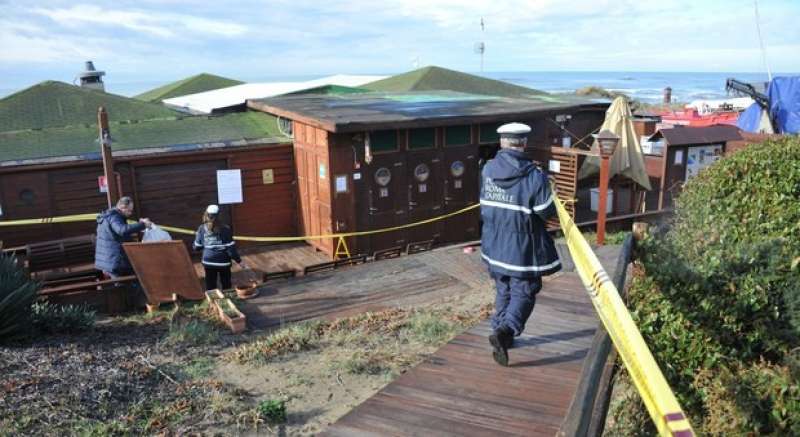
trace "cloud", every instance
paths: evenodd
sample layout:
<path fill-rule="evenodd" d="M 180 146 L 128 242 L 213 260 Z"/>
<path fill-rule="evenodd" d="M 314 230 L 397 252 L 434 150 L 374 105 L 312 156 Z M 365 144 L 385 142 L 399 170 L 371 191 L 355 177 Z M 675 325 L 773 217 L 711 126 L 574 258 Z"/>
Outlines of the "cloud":
<path fill-rule="evenodd" d="M 630 71 L 762 70 L 751 0 L 672 0 L 668 2 L 647 2 L 632 0 L 571 0 L 567 3 L 554 0 L 340 0 L 332 3 L 315 0 L 241 0 L 233 2 L 211 2 L 195 0 L 77 0 L 76 5 L 64 0 L 40 0 L 30 3 L 3 3 L 0 23 L 0 70 L 9 87 L 32 80 L 71 78 L 81 61 L 91 59 L 108 72 L 107 81 L 174 80 L 203 70 L 244 79 L 264 79 L 278 75 L 290 76 L 337 73 L 389 73 L 410 70 L 418 57 L 420 66 L 433 64 L 465 71 L 478 71 L 481 58 L 473 52 L 477 41 L 486 43 L 485 63 L 487 71 L 625 70 Z M 793 22 L 800 13 L 800 3 L 781 0 L 760 1 L 765 46 L 774 70 L 799 71 L 800 27 Z M 485 22 L 485 32 L 480 29 L 481 17 Z"/>
<path fill-rule="evenodd" d="M 108 9 L 91 5 L 82 4 L 66 8 L 35 8 L 32 12 L 48 17 L 60 25 L 70 28 L 76 28 L 89 24 L 98 24 L 105 27 L 112 27 L 119 26 L 135 32 L 139 32 L 162 38 L 171 38 L 188 31 L 197 34 L 208 34 L 226 37 L 232 37 L 242 35 L 248 31 L 247 27 L 231 21 L 219 20 L 182 14 L 166 13 L 155 13 L 147 11 Z"/>

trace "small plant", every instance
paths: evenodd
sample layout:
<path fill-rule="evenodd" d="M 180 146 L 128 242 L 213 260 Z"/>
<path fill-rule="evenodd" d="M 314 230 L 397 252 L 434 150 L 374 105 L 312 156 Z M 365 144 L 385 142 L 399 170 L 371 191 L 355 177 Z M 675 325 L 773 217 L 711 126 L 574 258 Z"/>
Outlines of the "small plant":
<path fill-rule="evenodd" d="M 219 333 L 215 327 L 201 320 L 190 320 L 184 323 L 174 323 L 170 325 L 169 331 L 165 339 L 165 343 L 175 345 L 175 344 L 196 345 L 211 344 L 217 341 L 219 337 Z"/>
<path fill-rule="evenodd" d="M 197 357 L 183 367 L 182 371 L 186 378 L 191 379 L 201 379 L 209 377 L 215 369 L 215 362 L 213 358 L 207 357 Z"/>
<path fill-rule="evenodd" d="M 285 401 L 277 399 L 262 400 L 258 405 L 258 413 L 261 419 L 271 424 L 278 424 L 285 423 L 287 418 Z"/>
<path fill-rule="evenodd" d="M 35 303 L 31 306 L 31 323 L 39 332 L 48 333 L 72 333 L 81 332 L 90 329 L 94 326 L 96 315 L 95 311 L 84 305 L 54 305 L 47 302 Z"/>
<path fill-rule="evenodd" d="M 232 354 L 232 359 L 241 364 L 265 364 L 274 358 L 292 352 L 312 349 L 316 347 L 320 339 L 320 332 L 323 325 L 321 322 L 305 322 L 282 329 L 254 342 L 239 346 Z"/>
<path fill-rule="evenodd" d="M 377 375 L 391 371 L 390 361 L 391 357 L 384 354 L 379 354 L 361 351 L 356 351 L 349 357 L 340 363 L 337 367 L 350 374 L 359 375 L 357 374 Z"/>
<path fill-rule="evenodd" d="M 226 316 L 230 318 L 236 318 L 240 317 L 240 313 L 233 303 L 230 299 L 223 299 L 221 306 Z"/>
<path fill-rule="evenodd" d="M 36 282 L 30 280 L 14 257 L 0 254 L 0 341 L 17 337 L 26 333 L 28 327 L 27 323 L 31 310 L 31 306 L 35 299 L 39 286 Z"/>
<path fill-rule="evenodd" d="M 454 335 L 458 328 L 455 323 L 444 319 L 439 314 L 425 313 L 415 313 L 409 320 L 409 327 L 414 336 L 421 342 L 425 344 L 432 345 L 439 344 L 447 340 Z"/>

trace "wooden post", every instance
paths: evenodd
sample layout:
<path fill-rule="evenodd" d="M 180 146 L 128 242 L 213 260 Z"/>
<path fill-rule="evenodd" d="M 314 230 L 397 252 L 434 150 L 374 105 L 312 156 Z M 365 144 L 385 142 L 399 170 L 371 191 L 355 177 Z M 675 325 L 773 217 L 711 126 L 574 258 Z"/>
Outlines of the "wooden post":
<path fill-rule="evenodd" d="M 103 164 L 104 175 L 107 185 L 107 197 L 108 207 L 111 208 L 115 206 L 119 196 L 116 176 L 114 170 L 114 166 L 112 153 L 110 145 L 111 141 L 110 130 L 108 122 L 108 116 L 105 107 L 98 107 L 98 120 L 99 138 L 101 149 L 101 153 Z"/>
<path fill-rule="evenodd" d="M 608 189 L 609 157 L 604 154 L 601 154 L 599 191 L 597 229 L 596 239 L 597 245 L 602 246 L 604 243 L 605 236 L 606 214 Z M 615 192 L 615 197 L 618 195 Z"/>

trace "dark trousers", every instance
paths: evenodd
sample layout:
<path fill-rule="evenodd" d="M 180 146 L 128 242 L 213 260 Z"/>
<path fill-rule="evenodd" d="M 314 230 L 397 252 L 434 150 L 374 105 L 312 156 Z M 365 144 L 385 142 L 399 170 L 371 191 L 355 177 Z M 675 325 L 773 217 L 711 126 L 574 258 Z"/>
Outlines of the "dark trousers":
<path fill-rule="evenodd" d="M 495 314 L 492 316 L 491 323 L 493 329 L 504 327 L 513 331 L 514 336 L 518 336 L 524 331 L 525 325 L 532 312 L 535 305 L 536 295 L 542 288 L 542 278 L 521 278 L 492 274 L 492 278 L 495 280 L 496 290 Z"/>
<path fill-rule="evenodd" d="M 231 282 L 231 266 L 223 267 L 213 267 L 204 265 L 205 273 L 205 278 L 206 290 L 218 289 L 217 282 L 218 275 L 222 285 L 221 289 L 229 289 L 232 287 Z"/>

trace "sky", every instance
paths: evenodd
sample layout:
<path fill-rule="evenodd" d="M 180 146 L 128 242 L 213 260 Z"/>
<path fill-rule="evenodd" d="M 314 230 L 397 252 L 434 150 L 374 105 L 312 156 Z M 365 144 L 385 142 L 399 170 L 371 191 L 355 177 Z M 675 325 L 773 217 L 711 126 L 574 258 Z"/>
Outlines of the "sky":
<path fill-rule="evenodd" d="M 432 64 L 468 72 L 480 71 L 480 58 L 475 52 L 476 41 L 485 42 L 485 71 L 648 71 L 761 72 L 765 70 L 756 29 L 753 0 L 615 0 L 354 0 L 332 1 L 297 0 L 231 1 L 218 2 L 183 0 L 10 1 L 0 0 L 0 95 L 46 80 L 72 82 L 86 60 L 93 60 L 98 69 L 107 71 L 106 81 L 144 89 L 204 71 L 248 81 L 319 76 L 339 73 L 362 74 L 393 74 Z M 761 30 L 769 66 L 773 71 L 800 72 L 800 0 L 759 0 Z"/>

